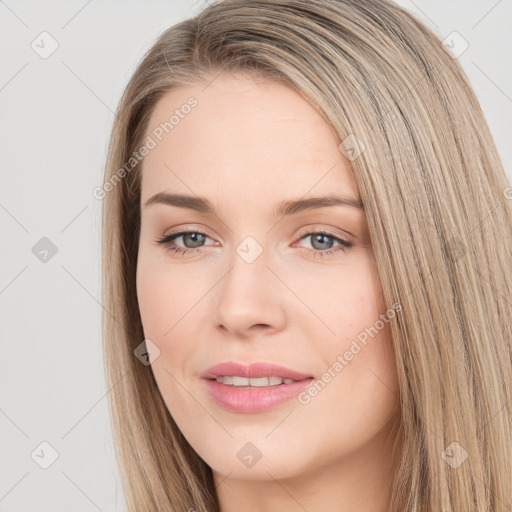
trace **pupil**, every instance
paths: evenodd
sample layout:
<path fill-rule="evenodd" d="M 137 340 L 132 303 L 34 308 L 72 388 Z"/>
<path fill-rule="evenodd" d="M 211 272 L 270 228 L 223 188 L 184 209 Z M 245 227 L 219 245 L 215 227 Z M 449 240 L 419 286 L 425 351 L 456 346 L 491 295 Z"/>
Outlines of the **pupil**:
<path fill-rule="evenodd" d="M 184 242 L 188 236 L 192 239 L 192 247 L 196 247 L 201 245 L 202 240 L 202 236 L 204 239 L 204 235 L 200 233 L 189 233 L 184 236 Z"/>
<path fill-rule="evenodd" d="M 317 242 L 322 243 L 326 243 L 325 240 L 326 239 L 330 239 L 331 237 L 327 235 L 322 234 L 318 234 L 314 236 L 313 237 L 313 244 L 312 244 L 315 249 L 320 249 L 325 248 L 327 247 L 315 247 L 315 243 Z"/>

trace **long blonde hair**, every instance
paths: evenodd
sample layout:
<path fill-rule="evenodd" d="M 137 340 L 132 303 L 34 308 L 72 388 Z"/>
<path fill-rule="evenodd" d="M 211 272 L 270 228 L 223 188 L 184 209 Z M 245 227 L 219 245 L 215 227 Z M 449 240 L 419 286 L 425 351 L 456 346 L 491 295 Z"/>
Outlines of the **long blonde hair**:
<path fill-rule="evenodd" d="M 366 214 L 386 304 L 401 303 L 402 310 L 391 325 L 400 389 L 402 450 L 393 489 L 391 512 L 498 512 L 512 506 L 512 348 L 512 192 L 479 103 L 459 62 L 437 35 L 411 13 L 387 0 L 221 0 L 206 7 L 201 13 L 166 30 L 144 56 L 128 84 L 117 109 L 101 193 L 103 201 L 103 328 L 106 374 L 117 455 L 130 512 L 184 511 L 213 512 L 219 508 L 211 470 L 186 441 L 166 408 L 150 368 L 133 354 L 144 339 L 135 286 L 140 218 L 141 149 L 155 103 L 174 86 L 209 82 L 223 71 L 241 72 L 286 83 L 313 104 L 345 143 L 357 141 L 357 156 L 350 160 Z"/>

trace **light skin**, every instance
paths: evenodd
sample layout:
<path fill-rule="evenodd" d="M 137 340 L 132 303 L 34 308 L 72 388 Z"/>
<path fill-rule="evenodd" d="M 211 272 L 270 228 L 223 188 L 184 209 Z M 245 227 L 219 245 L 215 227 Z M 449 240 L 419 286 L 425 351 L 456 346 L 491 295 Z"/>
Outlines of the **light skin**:
<path fill-rule="evenodd" d="M 221 74 L 208 85 L 182 86 L 171 90 L 157 103 L 150 120 L 147 135 L 193 95 L 199 103 L 145 156 L 141 192 L 141 222 L 137 274 L 137 292 L 144 333 L 161 352 L 150 365 L 163 398 L 178 427 L 196 452 L 212 469 L 222 512 L 261 511 L 383 512 L 387 509 L 399 443 L 393 459 L 399 414 L 397 376 L 389 320 L 361 349 L 317 394 L 306 404 L 293 399 L 263 413 L 239 413 L 225 410 L 210 398 L 200 374 L 212 365 L 225 361 L 274 363 L 314 376 L 317 380 L 345 354 L 359 334 L 372 326 L 387 311 L 375 263 L 364 209 L 343 205 L 323 207 L 279 217 L 275 212 L 282 201 L 336 195 L 358 200 L 359 194 L 350 164 L 338 147 L 340 140 L 317 111 L 301 96 L 283 84 L 246 77 Z M 152 196 L 162 192 L 206 198 L 213 204 L 215 214 L 159 203 L 143 206 Z M 250 264 L 235 251 L 246 237 L 252 237 L 264 251 Z M 207 236 L 177 236 L 171 244 L 190 251 L 186 254 L 175 254 L 156 241 L 179 231 L 196 233 L 198 229 Z M 236 454 L 250 441 L 261 452 L 261 458 L 249 468 Z M 349 241 L 352 245 L 344 250 L 338 239 Z M 329 233 L 325 239 L 314 234 L 320 231 Z"/>

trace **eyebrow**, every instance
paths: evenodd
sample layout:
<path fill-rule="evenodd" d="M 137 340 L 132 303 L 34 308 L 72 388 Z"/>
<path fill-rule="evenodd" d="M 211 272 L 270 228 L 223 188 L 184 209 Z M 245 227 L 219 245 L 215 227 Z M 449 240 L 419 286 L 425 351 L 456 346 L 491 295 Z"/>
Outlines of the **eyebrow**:
<path fill-rule="evenodd" d="M 314 209 L 337 206 L 345 206 L 354 208 L 363 211 L 364 207 L 360 199 L 335 194 L 327 196 L 283 201 L 278 207 L 276 211 L 276 216 L 287 216 Z M 172 194 L 161 192 L 151 197 L 145 202 L 144 207 L 145 208 L 153 204 L 161 204 L 183 208 L 191 209 L 202 213 L 211 214 L 215 213 L 212 203 L 205 198 L 178 194 Z"/>

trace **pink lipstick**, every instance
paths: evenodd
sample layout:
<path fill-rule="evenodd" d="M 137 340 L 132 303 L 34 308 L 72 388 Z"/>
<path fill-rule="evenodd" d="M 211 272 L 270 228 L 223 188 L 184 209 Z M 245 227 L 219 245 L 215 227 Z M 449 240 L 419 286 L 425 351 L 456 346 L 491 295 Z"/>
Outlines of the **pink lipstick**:
<path fill-rule="evenodd" d="M 295 397 L 309 385 L 314 380 L 313 376 L 302 373 L 279 365 L 268 363 L 254 363 L 247 366 L 232 362 L 225 362 L 212 367 L 201 374 L 211 398 L 220 406 L 231 411 L 241 413 L 255 413 L 267 411 Z"/>

